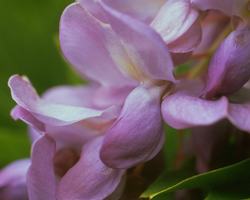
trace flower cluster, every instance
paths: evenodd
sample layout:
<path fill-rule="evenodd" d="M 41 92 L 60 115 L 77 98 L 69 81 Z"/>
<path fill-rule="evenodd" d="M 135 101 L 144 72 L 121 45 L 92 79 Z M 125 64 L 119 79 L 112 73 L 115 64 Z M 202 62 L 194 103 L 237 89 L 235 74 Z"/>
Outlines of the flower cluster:
<path fill-rule="evenodd" d="M 67 60 L 83 78 L 88 80 L 88 84 L 81 86 L 64 86 L 52 88 L 40 97 L 35 91 L 27 77 L 15 75 L 8 80 L 13 100 L 17 103 L 11 114 L 14 119 L 20 119 L 29 125 L 33 142 L 32 153 L 27 173 L 27 187 L 30 200 L 88 200 L 119 199 L 125 186 L 127 169 L 150 160 L 160 152 L 164 143 L 164 122 L 175 129 L 194 128 L 215 125 L 223 120 L 228 121 L 242 131 L 250 132 L 250 102 L 248 81 L 250 77 L 250 2 L 243 0 L 218 1 L 214 0 L 99 0 L 79 0 L 66 8 L 62 15 L 60 23 L 60 43 L 63 54 Z M 183 75 L 175 73 L 185 62 L 190 66 L 188 72 Z M 211 143 L 220 134 L 209 137 Z M 200 170 L 207 168 L 200 163 Z"/>

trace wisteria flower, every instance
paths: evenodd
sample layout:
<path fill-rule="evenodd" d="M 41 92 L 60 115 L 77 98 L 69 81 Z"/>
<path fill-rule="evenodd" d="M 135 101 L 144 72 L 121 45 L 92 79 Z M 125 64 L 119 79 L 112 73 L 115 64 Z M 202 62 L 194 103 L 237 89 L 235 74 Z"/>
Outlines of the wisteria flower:
<path fill-rule="evenodd" d="M 120 13 L 103 4 L 103 8 L 112 28 L 96 19 L 78 4 L 74 4 L 67 8 L 62 17 L 60 34 L 62 50 L 66 58 L 75 66 L 82 69 L 89 68 L 86 64 L 86 52 L 92 53 L 99 58 L 91 62 L 101 62 L 101 57 L 109 60 L 109 66 L 114 66 L 130 79 L 134 79 L 135 86 L 125 101 L 119 117 L 106 132 L 103 144 L 101 150 L 101 159 L 109 166 L 117 168 L 127 168 L 148 160 L 155 156 L 161 148 L 164 141 L 163 137 L 162 122 L 160 108 L 161 97 L 165 91 L 171 87 L 171 83 L 174 79 L 172 74 L 173 64 L 167 49 L 161 37 L 148 26 L 126 15 L 119 17 Z M 100 73 L 105 69 L 102 63 L 99 66 Z M 92 46 L 86 45 L 87 40 Z M 103 48 L 96 48 L 97 45 Z M 91 58 L 89 55 L 87 59 Z"/>
<path fill-rule="evenodd" d="M 22 176 L 27 173 L 28 196 L 32 200 L 78 199 L 85 200 L 119 199 L 125 186 L 125 174 L 128 169 L 150 160 L 160 152 L 165 141 L 164 122 L 177 129 L 194 127 L 192 138 L 197 148 L 198 166 L 199 171 L 206 171 L 216 145 L 229 138 L 225 131 L 213 138 L 210 133 L 220 131 L 220 124 L 230 122 L 240 130 L 250 132 L 250 124 L 249 111 L 250 107 L 247 83 L 250 77 L 250 29 L 248 7 L 248 1 L 239 1 L 231 0 L 228 6 L 226 1 L 186 0 L 158 0 L 154 1 L 144 0 L 127 1 L 99 0 L 79 0 L 66 8 L 61 17 L 60 26 L 60 45 L 64 57 L 81 76 L 88 81 L 88 85 L 76 86 L 60 86 L 51 89 L 39 96 L 26 76 L 13 75 L 8 82 L 13 100 L 17 103 L 11 114 L 14 119 L 20 119 L 29 125 L 33 143 L 31 158 L 28 171 L 22 172 Z M 193 58 L 203 52 L 209 65 L 205 80 L 176 80 L 174 65 L 185 62 L 187 58 Z M 207 151 L 199 150 L 199 145 L 205 141 L 195 131 L 204 133 L 204 137 L 208 137 Z M 225 37 L 224 29 L 233 21 L 233 31 Z M 12 184 L 11 176 L 7 176 L 2 185 L 7 188 Z M 221 32 L 225 38 L 222 42 L 216 38 Z M 220 19 L 210 27 L 211 18 Z M 5 196 L 11 194 L 7 191 L 3 190 Z M 2 173 L 4 178 L 8 171 Z M 205 41 L 208 35 L 209 42 Z"/>
<path fill-rule="evenodd" d="M 163 111 L 164 119 L 172 126 L 176 128 L 185 128 L 193 126 L 210 125 L 222 119 L 226 118 L 233 124 L 240 129 L 248 132 L 250 131 L 249 122 L 249 100 L 247 87 L 242 87 L 250 78 L 249 66 L 250 62 L 250 53 L 249 55 L 250 42 L 249 38 L 250 36 L 249 27 L 244 27 L 239 26 L 239 28 L 232 32 L 222 43 L 215 53 L 209 65 L 206 84 L 204 90 L 200 90 L 200 94 L 193 95 L 183 90 L 176 93 L 165 99 L 163 105 Z"/>
<path fill-rule="evenodd" d="M 65 137 L 80 141 L 81 137 L 87 137 L 79 131 L 85 132 L 86 128 L 92 129 L 105 136 L 101 151 L 101 158 L 110 166 L 114 166 L 110 161 L 118 163 L 115 167 L 124 168 L 133 166 L 141 162 L 149 160 L 157 154 L 163 145 L 164 138 L 160 108 L 160 100 L 163 91 L 172 84 L 167 81 L 174 81 L 172 71 L 173 65 L 166 47 L 160 36 L 148 26 L 134 19 L 125 20 L 121 18 L 116 18 L 114 10 L 107 10 L 117 30 L 121 30 L 123 32 L 115 32 L 108 26 L 99 21 L 91 15 L 78 4 L 74 4 L 67 8 L 62 17 L 60 35 L 63 52 L 68 60 L 83 74 L 94 83 L 84 90 L 72 90 L 69 98 L 58 98 L 60 93 L 64 95 L 69 94 L 69 89 L 65 88 L 56 89 L 43 97 L 38 97 L 28 80 L 19 76 L 13 76 L 9 82 L 13 98 L 19 104 L 12 112 L 13 118 L 19 118 L 41 131 L 45 131 L 54 138 Z M 116 101 L 110 101 L 104 96 L 99 94 L 103 91 L 109 91 Z M 60 127 L 70 127 L 72 134 L 60 134 Z M 128 96 L 119 115 L 119 111 L 122 100 L 121 96 Z M 95 104 L 91 106 L 87 105 L 85 98 L 91 98 Z M 153 83 L 166 80 L 167 84 L 163 86 Z M 110 106 L 95 103 L 98 96 L 101 103 L 106 102 Z M 111 128 L 104 130 L 112 124 Z M 146 84 L 138 84 L 142 81 Z M 124 44 L 120 43 L 123 38 Z M 146 121 L 144 115 L 148 116 Z M 89 135 L 96 136 L 94 133 Z M 111 123 L 116 119 L 115 123 Z"/>
<path fill-rule="evenodd" d="M 124 170 L 111 169 L 103 164 L 99 157 L 99 152 L 100 144 L 102 141 L 102 137 L 99 137 L 86 143 L 78 153 L 73 147 L 67 146 L 61 147 L 58 149 L 56 142 L 47 135 L 43 135 L 34 143 L 32 151 L 31 164 L 27 176 L 27 184 L 30 199 L 35 200 L 45 199 L 52 200 L 59 199 L 63 200 L 74 199 L 88 200 L 91 199 L 100 200 L 108 198 L 115 192 L 115 199 L 119 199 L 122 193 L 124 185 Z"/>

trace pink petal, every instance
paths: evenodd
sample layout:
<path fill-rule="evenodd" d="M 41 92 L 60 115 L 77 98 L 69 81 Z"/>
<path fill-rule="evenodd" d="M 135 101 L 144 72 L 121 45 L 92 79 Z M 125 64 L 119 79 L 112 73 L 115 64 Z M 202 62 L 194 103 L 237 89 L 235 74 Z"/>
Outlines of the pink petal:
<path fill-rule="evenodd" d="M 163 144 L 164 138 L 162 131 L 162 122 L 160 108 L 160 95 L 156 88 L 147 89 L 142 86 L 139 86 L 129 94 L 126 100 L 120 116 L 110 129 L 106 132 L 105 137 L 101 151 L 101 159 L 109 166 L 115 168 L 128 168 L 134 166 L 139 163 L 147 161 L 153 158 L 160 150 Z"/>
<path fill-rule="evenodd" d="M 102 143 L 102 138 L 97 138 L 85 145 L 82 150 L 81 157 L 77 164 L 71 168 L 61 180 L 58 187 L 58 199 L 63 200 L 75 199 L 88 200 L 93 199 L 98 200 L 102 200 L 109 196 L 117 188 L 119 184 L 125 171 L 119 170 L 109 168 L 103 164 L 99 157 L 99 153 L 100 147 Z"/>
<path fill-rule="evenodd" d="M 103 118 L 107 120 L 111 120 L 116 118 L 119 107 L 115 107 L 115 106 L 108 108 L 104 110 L 99 110 L 81 107 L 67 105 L 61 104 L 54 104 L 47 101 L 39 98 L 32 86 L 30 82 L 25 78 L 23 78 L 17 75 L 13 75 L 9 80 L 9 86 L 11 89 L 12 98 L 16 101 L 17 104 L 23 108 L 28 111 L 37 119 L 41 122 L 47 125 L 58 126 L 68 125 L 71 124 L 88 119 L 95 118 Z"/>
<path fill-rule="evenodd" d="M 131 85 L 132 81 L 122 75 L 113 60 L 112 55 L 109 51 L 109 48 L 115 46 L 118 54 L 119 49 L 119 53 L 123 54 L 123 50 L 119 48 L 121 45 L 119 40 L 110 28 L 92 16 L 83 8 L 78 4 L 72 4 L 66 8 L 61 18 L 60 27 L 60 35 L 61 47 L 63 52 L 65 56 L 72 65 L 85 77 L 106 86 L 114 85 L 118 87 L 126 85 Z"/>
<path fill-rule="evenodd" d="M 140 81 L 145 81 L 149 79 L 158 80 L 164 80 L 175 81 L 173 74 L 173 63 L 167 48 L 164 42 L 158 34 L 152 29 L 148 26 L 141 22 L 115 10 L 103 3 L 101 4 L 107 16 L 109 22 L 114 30 L 121 39 L 123 44 L 132 63 L 129 70 L 136 79 Z"/>
<path fill-rule="evenodd" d="M 162 104 L 162 111 L 163 117 L 166 123 L 173 127 L 177 129 L 190 128 L 188 127 L 209 125 L 214 123 L 222 119 L 227 117 L 228 101 L 225 97 L 220 98 L 222 99 L 211 101 L 207 100 L 194 96 L 192 96 L 183 92 L 178 92 L 165 98 Z"/>
<path fill-rule="evenodd" d="M 29 197 L 29 199 L 36 200 L 55 200 L 56 198 L 56 178 L 54 172 L 54 157 L 56 149 L 56 145 L 54 140 L 53 140 L 49 137 L 45 135 L 42 137 L 34 143 L 32 151 L 31 161 L 31 165 L 28 172 L 27 178 L 27 182 Z"/>
<path fill-rule="evenodd" d="M 171 52 L 177 52 L 182 53 L 192 51 L 195 46 L 200 42 L 201 34 L 200 26 L 198 22 L 198 13 L 191 5 L 189 1 L 181 0 L 171 0 L 166 2 L 157 15 L 151 24 L 152 27 L 158 32 L 159 32 L 163 39 L 167 44 Z"/>

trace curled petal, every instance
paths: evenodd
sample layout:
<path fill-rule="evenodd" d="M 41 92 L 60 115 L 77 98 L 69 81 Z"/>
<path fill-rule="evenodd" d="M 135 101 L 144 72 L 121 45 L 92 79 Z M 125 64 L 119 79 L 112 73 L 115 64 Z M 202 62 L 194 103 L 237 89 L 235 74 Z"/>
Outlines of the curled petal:
<path fill-rule="evenodd" d="M 104 141 L 101 150 L 101 159 L 109 166 L 115 168 L 129 168 L 139 163 L 147 161 L 153 158 L 160 150 L 164 141 L 163 137 L 162 122 L 160 108 L 160 94 L 152 88 L 152 90 L 147 89 L 142 86 L 139 86 L 130 93 L 126 100 L 120 116 L 110 129 L 106 132 Z"/>
<path fill-rule="evenodd" d="M 227 117 L 228 101 L 225 97 L 215 101 L 209 101 L 195 96 L 191 96 L 182 92 L 177 93 L 169 96 L 165 98 L 162 104 L 162 111 L 163 117 L 166 123 L 173 127 L 177 129 L 190 128 L 188 127 L 209 125 L 214 123 L 222 119 Z"/>
<path fill-rule="evenodd" d="M 31 84 L 27 79 L 17 75 L 13 75 L 9 80 L 9 86 L 11 90 L 12 97 L 16 102 L 20 106 L 31 113 L 34 117 L 40 121 L 45 124 L 56 126 L 60 126 L 72 124 L 80 121 L 92 118 L 99 118 L 97 117 L 103 118 L 109 120 L 116 118 L 117 113 L 119 109 L 116 107 L 111 107 L 104 110 L 99 110 L 81 107 L 67 105 L 61 104 L 54 104 L 47 101 L 39 98 Z M 33 119 L 28 121 L 31 122 Z"/>
<path fill-rule="evenodd" d="M 108 21 L 111 25 L 113 29 L 117 34 L 120 38 L 131 62 L 130 67 L 123 70 L 128 71 L 130 75 L 131 75 L 138 80 L 143 81 L 150 79 L 157 80 L 164 80 L 175 81 L 173 74 L 173 63 L 167 48 L 164 42 L 160 36 L 151 28 L 145 24 L 129 16 L 119 12 L 113 9 L 102 2 L 101 3 L 102 7 L 106 14 Z"/>
<path fill-rule="evenodd" d="M 113 192 L 114 192 L 119 185 L 122 179 L 124 172 L 123 170 L 112 169 L 103 164 L 99 157 L 99 152 L 102 142 L 103 138 L 100 137 L 91 141 L 84 146 L 82 150 L 81 157 L 77 164 L 72 167 L 65 175 L 61 180 L 58 187 L 58 199 L 62 200 L 75 199 L 88 200 L 93 199 L 98 200 L 102 200 L 109 196 Z"/>
<path fill-rule="evenodd" d="M 16 120 L 20 119 L 29 125 L 41 131 L 45 131 L 45 125 L 34 117 L 30 112 L 20 106 L 17 106 L 12 109 L 11 114 L 12 118 Z"/>
<path fill-rule="evenodd" d="M 190 51 L 199 43 L 201 36 L 201 32 L 199 23 L 197 22 L 198 16 L 198 11 L 191 7 L 190 2 L 185 0 L 171 0 L 167 1 L 151 24 L 152 27 L 158 32 L 159 32 L 162 37 L 167 44 L 171 52 L 186 52 Z"/>
<path fill-rule="evenodd" d="M 119 49 L 121 45 L 119 40 L 110 28 L 110 27 L 100 21 L 94 17 L 83 8 L 79 4 L 75 3 L 66 8 L 61 18 L 60 25 L 60 37 L 61 47 L 63 52 L 65 56 L 72 65 L 85 77 L 85 76 L 91 80 L 99 83 L 106 86 L 115 85 L 117 86 L 130 85 L 132 81 L 123 76 L 123 75 L 119 70 L 113 60 L 109 51 L 108 46 L 116 46 L 118 50 L 122 53 L 122 49 Z"/>
<path fill-rule="evenodd" d="M 250 78 L 250 29 L 248 28 L 242 28 L 244 29 L 239 29 L 231 33 L 224 41 L 216 52 L 209 66 L 206 89 L 205 90 L 205 95 L 207 98 L 211 98 L 222 95 L 228 95 L 233 93 L 240 89 Z"/>
<path fill-rule="evenodd" d="M 27 178 L 27 182 L 29 197 L 29 199 L 36 200 L 55 200 L 56 198 L 56 178 L 54 172 L 54 157 L 56 149 L 56 145 L 54 140 L 49 137 L 45 135 L 41 137 L 34 143 L 32 151 L 31 161 L 31 165 L 28 171 Z"/>

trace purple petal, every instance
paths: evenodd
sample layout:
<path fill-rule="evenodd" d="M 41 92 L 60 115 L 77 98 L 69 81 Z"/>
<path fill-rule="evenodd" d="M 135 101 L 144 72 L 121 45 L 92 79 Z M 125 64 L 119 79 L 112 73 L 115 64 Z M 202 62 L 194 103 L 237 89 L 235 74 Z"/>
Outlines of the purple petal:
<path fill-rule="evenodd" d="M 139 163 L 147 161 L 153 158 L 161 149 L 164 136 L 162 132 L 162 122 L 160 108 L 160 95 L 156 88 L 147 89 L 142 86 L 139 86 L 129 94 L 126 100 L 120 116 L 110 129 L 106 133 L 102 148 L 101 149 L 101 159 L 109 166 L 115 168 L 129 168 Z"/>
<path fill-rule="evenodd" d="M 125 0 L 127 1 L 121 0 L 104 0 L 105 3 L 109 5 L 113 8 L 120 11 L 121 12 L 131 16 L 137 19 L 145 22 L 148 23 L 154 18 L 162 5 L 164 4 L 165 0 L 153 0 L 155 1 L 149 0 Z M 85 8 L 93 14 L 99 19 L 101 19 L 105 18 L 102 11 L 94 1 L 90 0 L 79 0 L 80 5 Z"/>
<path fill-rule="evenodd" d="M 130 92 L 133 88 L 133 87 L 126 86 L 121 88 L 103 87 L 95 86 L 92 85 L 88 86 L 62 86 L 53 88 L 49 90 L 43 95 L 43 99 L 52 103 L 61 104 L 63 104 L 75 106 L 87 107 L 97 109 L 102 109 L 115 105 L 119 106 L 123 105 L 125 99 Z M 71 97 L 69 98 L 65 98 L 66 96 Z"/>
<path fill-rule="evenodd" d="M 0 195 L 1 199 L 6 200 L 26 200 L 28 199 L 26 183 L 26 174 L 30 165 L 30 160 L 28 159 L 24 159 L 26 160 L 19 160 L 14 162 L 10 164 L 0 171 Z"/>
<path fill-rule="evenodd" d="M 26 185 L 10 185 L 12 186 L 5 187 L 1 189 L 0 190 L 0 194 L 1 200 L 28 200 L 28 197 Z"/>
<path fill-rule="evenodd" d="M 116 54 L 123 54 L 123 50 L 119 48 L 121 45 L 119 40 L 110 28 L 106 25 L 102 23 L 92 16 L 83 8 L 78 4 L 72 4 L 66 8 L 61 18 L 60 27 L 60 35 L 61 47 L 63 52 L 65 56 L 68 60 L 83 76 L 87 76 L 89 79 L 100 83 L 106 86 L 114 85 L 118 87 L 125 85 L 132 85 L 132 81 L 124 77 L 117 67 L 113 60 L 112 55 L 109 51 L 111 47 L 116 47 Z"/>
<path fill-rule="evenodd" d="M 17 104 L 23 108 L 28 111 L 37 119 L 46 125 L 59 126 L 67 125 L 71 124 L 88 119 L 95 118 L 103 118 L 107 120 L 111 120 L 116 118 L 117 114 L 119 111 L 119 107 L 115 107 L 115 106 L 108 108 L 104 110 L 98 110 L 87 108 L 67 105 L 59 104 L 54 104 L 47 101 L 39 98 L 32 86 L 30 82 L 25 78 L 23 78 L 17 75 L 13 75 L 9 80 L 9 86 L 11 89 L 12 98 L 16 101 Z M 31 122 L 31 120 L 28 121 Z"/>
<path fill-rule="evenodd" d="M 126 173 L 122 178 L 120 182 L 115 191 L 112 192 L 111 195 L 110 195 L 106 198 L 104 199 L 107 200 L 114 200 L 121 199 L 123 195 L 126 192 L 124 192 L 126 185 L 127 178 Z"/>
<path fill-rule="evenodd" d="M 70 146 L 74 148 L 80 148 L 81 150 L 82 145 L 83 145 L 88 141 L 93 138 L 98 136 L 102 134 L 102 131 L 101 133 L 98 131 L 89 129 L 84 126 L 83 125 L 83 124 L 78 123 L 73 125 L 67 126 L 62 126 L 58 127 L 48 126 L 47 129 L 48 134 L 57 142 L 57 146 L 58 148 L 68 146 Z"/>
<path fill-rule="evenodd" d="M 166 123 L 173 127 L 177 129 L 190 128 L 188 127 L 198 126 L 209 125 L 214 123 L 222 119 L 227 117 L 228 101 L 224 96 L 221 99 L 213 101 L 206 100 L 195 96 L 192 96 L 183 92 L 179 92 L 165 98 L 162 104 L 162 111 L 163 117 Z"/>
<path fill-rule="evenodd" d="M 167 48 L 163 40 L 155 31 L 145 24 L 115 10 L 103 3 L 101 4 L 103 8 L 106 13 L 108 20 L 114 30 L 121 39 L 129 57 L 132 63 L 129 70 L 134 76 L 137 80 L 144 81 L 148 79 L 165 80 L 174 81 L 173 72 L 173 63 Z"/>
<path fill-rule="evenodd" d="M 191 3 L 196 7 L 202 10 L 218 10 L 230 16 L 236 15 L 237 16 L 242 16 L 243 13 L 244 15 L 244 7 L 247 6 L 247 1 L 241 0 L 191 0 Z"/>
<path fill-rule="evenodd" d="M 60 104 L 83 107 L 92 107 L 93 105 L 92 101 L 94 94 L 98 87 L 94 85 L 89 85 L 85 86 L 60 86 L 54 87 L 45 92 L 42 96 L 42 100 L 43 99 L 51 103 Z M 69 97 L 67 98 L 64 97 Z"/>
<path fill-rule="evenodd" d="M 100 4 L 97 3 L 97 1 L 89 0 L 78 0 L 79 4 L 92 15 L 96 18 L 104 23 L 108 22 L 107 21 L 107 19 L 105 13 L 104 13 L 102 8 L 101 8 Z"/>
<path fill-rule="evenodd" d="M 28 134 L 32 144 L 36 141 L 41 137 L 43 136 L 44 132 L 45 131 L 39 131 L 31 126 L 28 126 Z"/>
<path fill-rule="evenodd" d="M 34 117 L 30 112 L 23 108 L 19 106 L 15 106 L 13 110 L 12 108 L 11 114 L 12 118 L 16 120 L 20 119 L 29 125 L 41 131 L 45 131 L 45 125 Z"/>
<path fill-rule="evenodd" d="M 117 188 L 119 184 L 125 171 L 119 170 L 109 168 L 103 164 L 99 157 L 99 153 L 100 147 L 102 143 L 102 138 L 97 138 L 85 145 L 82 150 L 81 157 L 77 164 L 71 168 L 61 180 L 58 187 L 58 199 L 63 200 L 75 199 L 88 200 L 93 199 L 98 200 L 102 200 L 109 196 Z"/>
<path fill-rule="evenodd" d="M 241 130 L 248 132 L 250 132 L 250 114 L 249 116 L 250 110 L 250 105 L 249 103 L 239 104 L 231 103 L 229 106 L 229 117 L 228 117 L 232 124 Z"/>
<path fill-rule="evenodd" d="M 34 143 L 32 151 L 31 162 L 32 162 L 28 172 L 27 178 L 27 182 L 29 197 L 29 199 L 36 200 L 55 200 L 56 198 L 56 177 L 55 177 L 53 165 L 54 165 L 54 157 L 56 149 L 56 145 L 54 140 L 53 140 L 49 137 L 45 135 L 42 137 Z"/>
<path fill-rule="evenodd" d="M 158 14 L 151 24 L 152 27 L 158 32 L 159 32 L 162 37 L 167 44 L 171 52 L 177 52 L 182 53 L 191 51 L 199 42 L 201 37 L 201 33 L 200 26 L 197 20 L 199 15 L 197 11 L 191 7 L 190 1 L 176 0 L 170 0 L 165 3 L 162 7 Z"/>
<path fill-rule="evenodd" d="M 196 48 L 194 53 L 199 55 L 200 54 L 206 54 L 208 50 L 212 45 L 218 37 L 218 35 L 222 34 L 223 30 L 224 31 L 230 20 L 230 18 L 225 16 L 219 12 L 217 11 L 209 11 L 207 15 L 205 17 L 201 22 L 202 34 L 202 38 L 200 43 L 197 48 Z"/>
<path fill-rule="evenodd" d="M 211 98 L 222 95 L 226 95 L 234 93 L 238 90 L 249 80 L 250 76 L 250 29 L 245 27 L 244 29 L 240 29 L 233 32 L 227 37 L 216 52 L 209 66 L 206 89 L 205 90 L 205 95 L 207 98 Z"/>
<path fill-rule="evenodd" d="M 187 53 L 193 51 L 199 44 L 201 40 L 201 32 L 202 34 L 200 23 L 199 21 L 196 21 L 183 35 L 173 42 L 169 44 L 168 45 L 169 48 L 171 52 L 183 53 Z"/>
<path fill-rule="evenodd" d="M 30 165 L 30 161 L 29 159 L 25 159 L 23 160 L 19 160 L 14 162 L 10 164 L 0 171 L 0 188 L 10 185 L 21 184 L 25 184 L 26 182 L 26 174 Z"/>
<path fill-rule="evenodd" d="M 154 19 L 152 18 L 154 18 L 161 7 L 164 4 L 165 0 L 153 0 L 155 1 L 149 0 L 125 0 L 127 1 L 121 0 L 104 0 L 104 2 L 108 4 L 117 10 L 118 10 L 121 12 L 131 16 L 135 18 L 148 23 Z"/>

